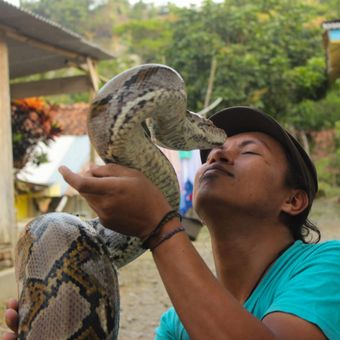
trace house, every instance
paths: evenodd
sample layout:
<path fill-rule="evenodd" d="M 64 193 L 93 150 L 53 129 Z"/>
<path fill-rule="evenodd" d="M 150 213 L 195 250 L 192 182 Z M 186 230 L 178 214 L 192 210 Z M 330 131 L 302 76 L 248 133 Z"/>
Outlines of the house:
<path fill-rule="evenodd" d="M 98 91 L 100 77 L 96 71 L 96 63 L 101 60 L 114 58 L 114 56 L 101 48 L 85 40 L 77 34 L 65 28 L 60 25 L 28 11 L 12 5 L 5 1 L 0 0 L 0 133 L 0 144 L 2 148 L 0 155 L 0 162 L 2 166 L 0 180 L 0 243 L 12 244 L 16 243 L 16 224 L 14 200 L 11 118 L 10 101 L 19 98 L 88 91 Z M 53 75 L 47 79 L 31 81 L 23 81 L 23 77 L 66 68 L 71 69 L 81 70 L 82 75 L 57 78 Z"/>
<path fill-rule="evenodd" d="M 90 142 L 86 130 L 86 119 L 90 105 L 83 103 L 69 105 L 60 105 L 56 110 L 55 119 L 62 128 L 62 134 L 50 142 L 48 146 L 42 143 L 37 145 L 37 149 L 44 152 L 47 156 L 48 162 L 37 165 L 32 162 L 27 163 L 24 168 L 16 174 L 16 193 L 15 197 L 16 215 L 17 220 L 20 226 L 24 225 L 27 221 L 35 217 L 40 214 L 55 211 L 62 211 L 72 213 L 80 216 L 86 218 L 92 217 L 92 211 L 78 193 L 64 181 L 58 170 L 61 165 L 65 165 L 76 172 L 81 172 L 86 170 L 90 164 L 91 154 Z M 97 163 L 101 162 L 97 157 Z"/>
<path fill-rule="evenodd" d="M 322 26 L 325 30 L 323 35 L 324 45 L 326 50 L 327 66 L 327 71 L 331 82 L 340 77 L 340 20 L 333 20 L 331 21 L 327 21 L 322 24 Z"/>

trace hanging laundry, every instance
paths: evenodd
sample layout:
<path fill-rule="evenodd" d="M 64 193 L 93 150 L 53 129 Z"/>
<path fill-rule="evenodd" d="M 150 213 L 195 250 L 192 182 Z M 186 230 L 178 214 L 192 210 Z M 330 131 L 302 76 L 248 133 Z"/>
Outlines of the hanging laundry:
<path fill-rule="evenodd" d="M 198 169 L 201 165 L 200 154 L 198 150 L 191 151 L 180 151 L 179 155 L 181 167 L 181 192 L 180 211 L 183 216 L 192 215 L 192 198 L 195 175 Z"/>

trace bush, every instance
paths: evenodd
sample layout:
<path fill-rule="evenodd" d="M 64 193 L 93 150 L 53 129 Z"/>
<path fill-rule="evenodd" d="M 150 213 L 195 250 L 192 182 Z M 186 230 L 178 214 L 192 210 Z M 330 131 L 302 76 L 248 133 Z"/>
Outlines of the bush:
<path fill-rule="evenodd" d="M 37 164 L 47 161 L 46 153 L 34 151 L 36 146 L 39 142 L 41 142 L 47 145 L 56 136 L 60 134 L 61 129 L 57 123 L 53 121 L 54 111 L 55 107 L 47 105 L 42 98 L 31 98 L 27 99 L 22 99 L 14 101 L 11 106 L 12 124 L 12 132 L 13 154 L 14 165 L 15 169 L 22 169 L 28 161 L 32 161 Z"/>

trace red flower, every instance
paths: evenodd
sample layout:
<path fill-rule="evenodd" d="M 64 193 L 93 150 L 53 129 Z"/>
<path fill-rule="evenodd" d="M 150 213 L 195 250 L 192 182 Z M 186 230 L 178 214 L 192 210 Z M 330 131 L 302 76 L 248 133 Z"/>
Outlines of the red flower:
<path fill-rule="evenodd" d="M 33 158 L 37 155 L 33 155 L 34 148 L 40 141 L 47 145 L 56 136 L 60 134 L 61 130 L 60 126 L 52 120 L 55 114 L 55 106 L 50 106 L 41 98 L 28 98 L 14 101 L 11 106 L 12 111 L 13 153 L 14 163 L 16 168 L 22 168 L 33 156 Z"/>

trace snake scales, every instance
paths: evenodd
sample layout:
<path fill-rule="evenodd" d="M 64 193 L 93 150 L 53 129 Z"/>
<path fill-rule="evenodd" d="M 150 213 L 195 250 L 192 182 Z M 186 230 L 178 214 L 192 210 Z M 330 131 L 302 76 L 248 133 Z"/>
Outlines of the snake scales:
<path fill-rule="evenodd" d="M 116 270 L 142 254 L 141 241 L 137 238 L 129 237 L 104 228 L 97 219 L 83 221 L 73 215 L 62 213 L 53 213 L 39 216 L 29 224 L 17 244 L 16 272 L 19 289 L 19 339 L 116 339 L 118 335 L 119 321 L 119 300 L 118 283 Z M 223 143 L 225 139 L 225 132 L 213 126 L 210 121 L 186 110 L 186 95 L 183 80 L 177 72 L 167 66 L 152 64 L 148 64 L 129 69 L 110 80 L 98 93 L 92 104 L 88 120 L 88 132 L 91 142 L 105 163 L 116 163 L 140 170 L 160 189 L 174 209 L 179 209 L 179 188 L 176 175 L 170 163 L 155 144 L 169 148 L 182 150 L 199 149 L 207 149 Z M 147 124 L 151 137 L 146 134 L 141 124 Z"/>

